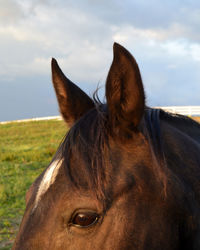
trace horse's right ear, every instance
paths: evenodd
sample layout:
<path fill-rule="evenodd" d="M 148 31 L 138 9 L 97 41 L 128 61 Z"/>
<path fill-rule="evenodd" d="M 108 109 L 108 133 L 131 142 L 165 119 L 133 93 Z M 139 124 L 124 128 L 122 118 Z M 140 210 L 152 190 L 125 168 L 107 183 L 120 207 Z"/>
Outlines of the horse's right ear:
<path fill-rule="evenodd" d="M 145 98 L 141 75 L 136 61 L 133 57 L 125 48 L 115 42 L 113 48 L 114 52 L 114 56 L 112 64 L 107 78 L 106 85 L 106 96 L 108 108 L 109 116 L 109 120 L 113 130 L 118 131 L 120 135 L 122 132 L 130 132 L 135 129 L 137 129 L 144 113 L 145 103 Z"/>
<path fill-rule="evenodd" d="M 73 83 L 66 77 L 65 76 L 61 70 L 56 60 L 53 58 L 51 63 L 52 69 L 52 79 L 56 94 L 60 110 L 60 112 L 62 115 L 67 124 L 67 125 L 72 126 L 74 122 L 80 118 L 81 116 L 94 107 L 94 104 L 91 98 L 87 95 L 77 86 Z"/>

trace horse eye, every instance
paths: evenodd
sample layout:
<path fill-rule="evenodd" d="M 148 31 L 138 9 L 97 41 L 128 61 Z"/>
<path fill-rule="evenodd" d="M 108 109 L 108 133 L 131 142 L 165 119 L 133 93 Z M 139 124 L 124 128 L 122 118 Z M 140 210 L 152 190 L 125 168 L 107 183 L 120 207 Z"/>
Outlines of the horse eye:
<path fill-rule="evenodd" d="M 82 228 L 91 226 L 95 224 L 99 219 L 99 215 L 97 213 L 93 212 L 78 212 L 80 213 L 76 213 L 75 216 L 74 215 L 71 222 L 71 226 L 72 225 L 79 227 L 83 227 Z"/>

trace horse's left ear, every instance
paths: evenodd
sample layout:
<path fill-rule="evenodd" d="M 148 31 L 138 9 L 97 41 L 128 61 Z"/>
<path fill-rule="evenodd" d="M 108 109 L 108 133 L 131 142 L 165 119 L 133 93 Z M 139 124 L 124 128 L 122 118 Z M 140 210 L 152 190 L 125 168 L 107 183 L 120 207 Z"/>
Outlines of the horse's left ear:
<path fill-rule="evenodd" d="M 56 94 L 60 110 L 61 113 L 68 126 L 72 126 L 74 122 L 80 118 L 81 116 L 94 107 L 94 104 L 91 98 L 85 93 L 77 86 L 66 77 L 60 68 L 56 60 L 53 58 L 51 63 L 52 69 L 52 79 Z"/>
<path fill-rule="evenodd" d="M 111 122 L 113 127 L 117 127 L 121 130 L 125 130 L 133 128 L 137 128 L 140 122 L 144 112 L 145 102 L 145 98 L 143 86 L 141 77 L 139 69 L 135 59 L 133 57 L 125 48 L 115 42 L 113 47 L 114 55 L 113 61 L 109 72 L 106 83 L 106 96 L 108 108 L 110 124 Z"/>

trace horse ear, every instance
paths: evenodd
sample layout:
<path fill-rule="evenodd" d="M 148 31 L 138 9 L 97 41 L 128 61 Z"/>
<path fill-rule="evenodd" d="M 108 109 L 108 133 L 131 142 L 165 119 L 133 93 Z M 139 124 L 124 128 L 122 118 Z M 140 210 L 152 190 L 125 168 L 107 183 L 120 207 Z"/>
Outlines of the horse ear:
<path fill-rule="evenodd" d="M 87 95 L 77 86 L 68 79 L 61 70 L 56 60 L 53 58 L 51 63 L 52 69 L 52 79 L 56 94 L 60 110 L 60 112 L 62 115 L 64 119 L 69 126 L 72 126 L 74 122 L 80 118 L 81 116 L 94 107 L 94 104 L 91 98 Z"/>
<path fill-rule="evenodd" d="M 112 127 L 117 127 L 121 130 L 123 129 L 128 130 L 136 128 L 139 124 L 144 112 L 145 102 L 145 98 L 141 75 L 136 61 L 133 57 L 125 48 L 115 42 L 113 46 L 114 56 L 113 61 L 109 71 L 106 83 L 106 96 L 108 108 L 109 115 L 109 119 L 112 124 Z"/>

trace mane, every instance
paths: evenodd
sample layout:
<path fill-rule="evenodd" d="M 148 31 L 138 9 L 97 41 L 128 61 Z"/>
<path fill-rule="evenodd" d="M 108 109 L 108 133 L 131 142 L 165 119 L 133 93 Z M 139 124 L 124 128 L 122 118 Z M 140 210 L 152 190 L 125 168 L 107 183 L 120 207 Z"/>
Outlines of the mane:
<path fill-rule="evenodd" d="M 105 199 L 106 195 L 106 187 L 108 180 L 109 171 L 106 167 L 106 160 L 108 159 L 109 143 L 108 137 L 109 137 L 107 105 L 100 102 L 98 98 L 94 98 L 95 108 L 91 110 L 76 122 L 66 135 L 60 147 L 60 152 L 67 175 L 74 187 L 85 189 L 85 190 L 92 189 L 100 200 Z M 148 141 L 151 150 L 152 158 L 154 162 L 154 169 L 152 169 L 160 182 L 164 195 L 166 197 L 168 169 L 167 169 L 165 156 L 162 144 L 162 134 L 160 130 L 160 120 L 163 119 L 174 123 L 174 125 L 186 125 L 198 128 L 199 129 L 200 125 L 196 122 L 184 116 L 171 114 L 159 109 L 145 108 L 144 121 L 142 131 Z"/>
<path fill-rule="evenodd" d="M 60 156 L 63 160 L 63 162 L 66 172 L 67 177 L 69 178 L 73 186 L 77 188 L 81 188 L 87 190 L 89 189 L 94 191 L 99 199 L 104 200 L 106 197 L 106 187 L 109 181 L 109 169 L 106 168 L 108 157 L 109 145 L 109 141 L 108 139 L 110 131 L 108 121 L 107 106 L 101 103 L 98 98 L 94 99 L 96 106 L 95 108 L 91 110 L 75 123 L 73 127 L 69 131 L 65 137 L 60 147 Z M 149 143 L 152 153 L 152 157 L 155 162 L 155 167 L 153 170 L 155 174 L 158 178 L 163 188 L 163 193 L 166 193 L 166 177 L 165 160 L 163 154 L 160 138 L 159 121 L 159 114 L 143 124 L 144 133 Z M 146 109 L 144 118 L 148 117 L 148 113 Z M 147 109 L 153 114 L 155 113 L 153 109 Z"/>
<path fill-rule="evenodd" d="M 106 195 L 106 186 L 108 182 L 107 176 L 109 171 L 106 167 L 106 160 L 108 159 L 109 143 L 108 137 L 109 137 L 107 106 L 99 101 L 98 97 L 94 99 L 95 107 L 78 120 L 68 132 L 65 137 L 61 145 L 59 150 L 66 172 L 66 174 L 74 187 L 88 190 L 94 190 L 94 191 L 99 199 L 105 199 Z M 200 129 L 200 125 L 196 122 L 184 116 L 178 115 L 171 115 L 171 114 L 159 109 L 146 108 L 144 118 L 145 121 L 142 128 L 143 132 L 147 139 L 151 149 L 152 157 L 155 163 L 153 171 L 160 181 L 163 188 L 164 197 L 166 196 L 167 182 L 167 168 L 165 160 L 165 157 L 162 145 L 160 126 L 160 118 L 174 123 L 174 125 L 180 125 L 184 124 L 190 126 Z"/>
<path fill-rule="evenodd" d="M 65 137 L 61 146 L 61 157 L 65 160 L 63 161 L 66 171 L 67 175 L 74 186 L 78 188 L 89 189 L 93 189 L 96 193 L 97 197 L 101 198 L 105 197 L 105 185 L 106 177 L 105 170 L 105 161 L 104 157 L 105 153 L 108 149 L 108 136 L 106 123 L 107 123 L 106 105 L 101 103 L 99 100 L 95 99 L 96 107 L 90 111 L 77 121 L 69 131 Z M 76 161 L 77 166 L 73 166 Z M 104 152 L 103 154 L 100 152 Z"/>

